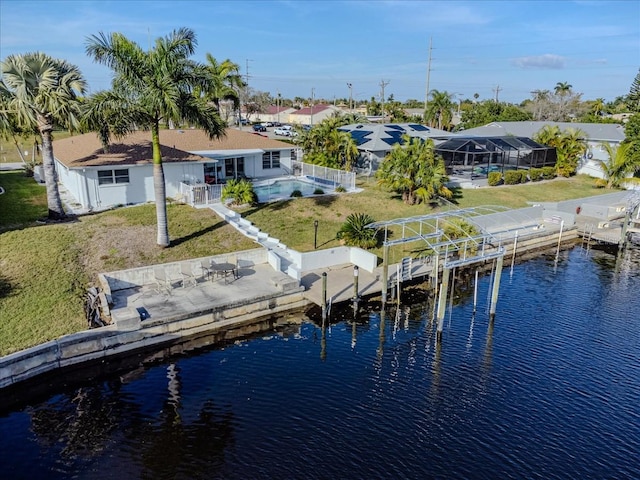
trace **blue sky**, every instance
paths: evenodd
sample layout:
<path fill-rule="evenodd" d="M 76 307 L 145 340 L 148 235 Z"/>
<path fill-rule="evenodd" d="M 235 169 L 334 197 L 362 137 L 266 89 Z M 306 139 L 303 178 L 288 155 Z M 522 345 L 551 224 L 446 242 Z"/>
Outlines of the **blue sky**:
<path fill-rule="evenodd" d="M 416 99 L 425 101 L 430 39 L 432 43 L 429 89 L 445 90 L 464 98 L 496 98 L 517 103 L 529 97 L 532 90 L 553 88 L 557 82 L 567 82 L 586 99 L 604 98 L 608 101 L 627 93 L 640 65 L 640 0 L 555 1 L 396 1 L 386 0 L 186 1 L 58 1 L 0 0 L 0 59 L 10 54 L 40 51 L 70 61 L 80 68 L 93 91 L 109 88 L 110 74 L 108 68 L 93 63 L 84 53 L 86 37 L 101 32 L 119 31 L 146 48 L 152 40 L 182 26 L 195 30 L 199 42 L 194 58 L 203 61 L 207 52 L 220 60 L 228 58 L 240 65 L 252 88 L 289 98 L 298 97 L 333 98 L 348 98 L 350 82 L 354 99 L 379 98 L 383 81 L 386 95 L 399 100 Z"/>

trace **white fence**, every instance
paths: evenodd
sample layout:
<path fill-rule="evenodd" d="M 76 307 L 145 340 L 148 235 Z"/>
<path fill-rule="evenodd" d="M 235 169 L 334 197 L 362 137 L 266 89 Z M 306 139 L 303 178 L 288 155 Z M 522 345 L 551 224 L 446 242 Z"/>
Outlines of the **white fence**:
<path fill-rule="evenodd" d="M 291 173 L 296 176 L 306 176 L 316 183 L 321 184 L 326 184 L 334 188 L 340 185 L 348 191 L 354 190 L 356 181 L 356 173 L 316 165 L 297 161 L 291 161 Z"/>
<path fill-rule="evenodd" d="M 180 193 L 183 201 L 191 206 L 198 205 L 206 205 L 214 203 L 220 203 L 221 199 L 221 193 L 223 185 L 198 184 L 192 185 L 184 183 L 180 183 Z"/>

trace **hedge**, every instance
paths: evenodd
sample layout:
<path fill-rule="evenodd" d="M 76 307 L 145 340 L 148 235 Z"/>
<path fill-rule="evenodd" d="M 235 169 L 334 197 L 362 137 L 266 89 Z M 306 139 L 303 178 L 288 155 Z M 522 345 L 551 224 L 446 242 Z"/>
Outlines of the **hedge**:
<path fill-rule="evenodd" d="M 491 186 L 495 186 L 499 185 L 502 181 L 502 173 L 500 172 L 489 172 L 488 175 L 488 185 Z"/>

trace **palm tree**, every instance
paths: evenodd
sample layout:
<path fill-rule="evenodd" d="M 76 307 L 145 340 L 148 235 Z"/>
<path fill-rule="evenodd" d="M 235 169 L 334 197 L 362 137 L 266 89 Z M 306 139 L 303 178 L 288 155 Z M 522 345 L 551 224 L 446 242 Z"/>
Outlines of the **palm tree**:
<path fill-rule="evenodd" d="M 219 63 L 210 53 L 206 53 L 206 58 L 207 62 L 206 67 L 212 78 L 212 84 L 209 90 L 204 93 L 206 99 L 212 101 L 220 114 L 220 100 L 228 100 L 233 101 L 234 111 L 238 110 L 240 102 L 239 93 L 246 85 L 241 78 L 239 65 L 233 62 L 229 58 Z"/>
<path fill-rule="evenodd" d="M 379 242 L 379 236 L 377 231 L 372 228 L 367 227 L 376 221 L 366 213 L 352 213 L 347 218 L 345 222 L 337 233 L 336 238 L 348 246 L 354 246 L 362 248 L 375 248 Z"/>
<path fill-rule="evenodd" d="M 608 155 L 608 160 L 596 160 L 597 163 L 604 175 L 604 179 L 596 179 L 596 186 L 610 189 L 615 188 L 619 188 L 624 184 L 629 184 L 640 185 L 640 178 L 631 176 L 636 172 L 640 171 L 640 162 L 631 155 L 630 156 L 632 143 L 622 143 L 616 149 L 607 143 L 602 143 L 601 145 Z"/>
<path fill-rule="evenodd" d="M 445 185 L 448 180 L 444 163 L 441 157 L 435 154 L 435 146 L 431 139 L 424 141 L 419 138 L 413 138 L 406 135 L 402 136 L 403 144 L 396 144 L 385 158 L 376 174 L 379 185 L 400 193 L 404 202 L 411 205 L 421 201 L 429 202 L 438 197 L 452 198 L 452 193 Z"/>
<path fill-rule="evenodd" d="M 570 95 L 572 91 L 572 85 L 568 84 L 568 82 L 558 82 L 554 88 L 555 94 L 559 97 L 558 106 L 558 120 L 564 120 L 565 115 L 566 97 Z"/>
<path fill-rule="evenodd" d="M 557 125 L 544 127 L 534 135 L 534 141 L 555 148 L 557 157 L 556 168 L 557 174 L 568 178 L 576 172 L 579 160 L 587 149 L 586 139 L 587 137 L 586 133 L 578 129 L 569 128 L 563 132 Z"/>
<path fill-rule="evenodd" d="M 80 105 L 78 95 L 85 92 L 86 83 L 77 67 L 63 60 L 55 59 L 41 52 L 19 55 L 10 55 L 0 65 L 2 72 L 2 79 L 0 86 L 2 129 L 6 132 L 7 127 L 12 124 L 25 131 L 37 131 L 41 138 L 42 153 L 48 208 L 48 218 L 52 220 L 62 219 L 66 216 L 62 203 L 58 186 L 58 178 L 54 160 L 52 131 L 55 125 L 73 128 L 79 124 Z"/>
<path fill-rule="evenodd" d="M 197 42 L 193 30 L 182 28 L 165 37 L 158 38 L 153 48 L 146 52 L 137 44 L 119 33 L 113 33 L 109 36 L 102 34 L 90 37 L 87 42 L 86 51 L 94 60 L 111 68 L 115 74 L 111 91 L 100 93 L 92 97 L 86 118 L 88 126 L 97 130 L 105 143 L 112 136 L 122 136 L 140 127 L 151 130 L 154 187 L 157 223 L 157 244 L 165 248 L 170 244 L 167 220 L 165 179 L 160 146 L 160 123 L 172 123 L 178 125 L 182 122 L 193 124 L 204 130 L 212 140 L 224 135 L 224 125 L 215 107 L 193 93 L 197 89 L 203 92 L 213 91 L 211 77 L 206 67 L 189 59 L 194 52 Z"/>
<path fill-rule="evenodd" d="M 455 106 L 453 100 L 452 102 L 453 95 L 445 91 L 441 92 L 437 90 L 432 90 L 430 94 L 432 98 L 428 104 L 428 108 L 425 112 L 425 119 L 428 124 L 439 129 L 448 129 L 450 126 L 452 118 L 452 111 Z"/>

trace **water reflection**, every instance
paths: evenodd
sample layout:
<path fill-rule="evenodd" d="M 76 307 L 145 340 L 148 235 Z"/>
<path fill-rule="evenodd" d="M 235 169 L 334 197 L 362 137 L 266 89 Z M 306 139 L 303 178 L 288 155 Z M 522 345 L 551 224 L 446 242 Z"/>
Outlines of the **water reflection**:
<path fill-rule="evenodd" d="M 508 286 L 503 286 L 495 321 L 468 300 L 473 290 L 460 275 L 454 284 L 453 308 L 441 342 L 437 340 L 433 294 L 403 291 L 404 304 L 386 306 L 364 302 L 355 316 L 351 305 L 335 309 L 324 323 L 317 309 L 282 322 L 271 319 L 250 335 L 201 339 L 145 356 L 142 366 L 72 387 L 56 389 L 43 400 L 33 400 L 0 416 L 0 461 L 5 478 L 80 478 L 103 476 L 138 478 L 533 478 L 545 471 L 545 478 L 640 478 L 640 471 L 633 454 L 640 449 L 638 347 L 640 298 L 640 260 L 635 253 L 616 259 L 593 250 L 586 255 L 578 250 L 560 258 L 546 257 L 515 267 Z M 479 292 L 490 291 L 490 278 L 482 277 Z"/>

